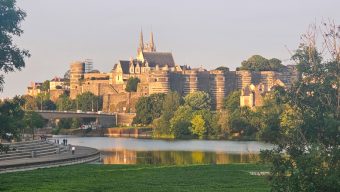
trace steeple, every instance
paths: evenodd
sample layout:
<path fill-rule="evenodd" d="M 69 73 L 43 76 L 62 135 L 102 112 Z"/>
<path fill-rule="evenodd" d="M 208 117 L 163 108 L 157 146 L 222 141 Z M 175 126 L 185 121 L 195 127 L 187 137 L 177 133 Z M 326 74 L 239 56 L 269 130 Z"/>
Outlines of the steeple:
<path fill-rule="evenodd" d="M 151 32 L 150 39 L 150 50 L 151 52 L 155 52 L 156 50 L 154 43 L 153 34 L 153 32 Z"/>
<path fill-rule="evenodd" d="M 144 50 L 144 46 L 143 33 L 141 28 L 140 36 L 139 45 L 138 52 L 140 52 Z"/>

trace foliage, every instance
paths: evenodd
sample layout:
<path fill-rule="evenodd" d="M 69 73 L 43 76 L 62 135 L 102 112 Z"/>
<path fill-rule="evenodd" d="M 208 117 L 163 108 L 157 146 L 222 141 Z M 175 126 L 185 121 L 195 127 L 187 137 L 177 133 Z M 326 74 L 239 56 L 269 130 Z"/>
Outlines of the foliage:
<path fill-rule="evenodd" d="M 205 122 L 202 115 L 194 115 L 194 116 L 191 121 L 191 132 L 196 135 L 201 139 L 205 137 L 203 136 L 206 136 L 207 130 L 205 123 Z"/>
<path fill-rule="evenodd" d="M 37 110 L 38 108 L 38 106 L 35 98 L 29 95 L 25 95 L 23 96 L 22 97 L 23 101 L 24 99 L 24 103 L 23 108 L 26 110 Z"/>
<path fill-rule="evenodd" d="M 140 79 L 136 77 L 134 78 L 135 77 L 130 77 L 127 82 L 125 90 L 128 92 L 135 92 L 137 91 L 138 83 L 140 83 Z"/>
<path fill-rule="evenodd" d="M 61 119 L 60 119 L 57 125 L 58 125 L 58 128 L 65 129 L 70 129 L 72 125 L 72 118 L 63 118 Z"/>
<path fill-rule="evenodd" d="M 224 66 L 221 66 L 217 68 L 214 70 L 219 70 L 225 72 L 229 72 L 229 68 Z"/>
<path fill-rule="evenodd" d="M 232 92 L 226 97 L 224 101 L 224 105 L 223 107 L 231 112 L 235 111 L 235 110 L 240 108 L 240 100 L 241 92 L 239 91 L 235 91 L 233 92 Z"/>
<path fill-rule="evenodd" d="M 137 102 L 135 108 L 136 106 L 136 116 L 133 121 L 133 123 L 138 124 L 148 125 L 155 119 L 159 118 L 161 115 L 162 111 L 162 107 L 165 96 L 165 94 L 152 94 L 149 96 L 145 97 L 141 97 Z"/>
<path fill-rule="evenodd" d="M 271 172 L 271 185 L 273 191 L 337 191 L 340 187 L 339 181 L 340 173 L 340 166 L 339 161 L 340 153 L 339 149 L 340 107 L 339 109 L 340 101 L 340 65 L 339 50 L 330 51 L 331 58 L 324 60 L 315 45 L 317 33 L 316 26 L 313 30 L 302 37 L 305 41 L 296 52 L 293 58 L 298 64 L 298 69 L 303 74 L 303 79 L 295 83 L 290 90 L 286 91 L 285 110 L 281 115 L 280 120 L 280 126 L 281 134 L 277 134 L 279 138 L 273 141 L 278 145 L 272 150 L 262 151 L 262 159 L 272 163 Z M 326 32 L 322 33 L 326 44 L 340 44 L 339 28 L 334 25 L 324 24 Z M 333 38 L 328 39 L 329 35 Z"/>
<path fill-rule="evenodd" d="M 203 109 L 210 110 L 211 106 L 211 100 L 209 94 L 205 92 L 201 91 L 197 91 L 189 94 L 184 98 L 185 102 L 185 106 L 186 105 L 190 106 L 193 110 L 201 110 Z"/>
<path fill-rule="evenodd" d="M 75 102 L 76 104 L 76 108 L 77 110 L 88 111 L 101 111 L 102 109 L 102 97 L 94 95 L 94 94 L 90 92 L 87 92 L 77 95 Z"/>
<path fill-rule="evenodd" d="M 62 94 L 62 96 L 61 94 L 56 102 L 56 104 L 57 110 L 62 111 L 71 111 L 76 109 L 76 106 L 75 101 L 71 100 L 68 95 L 64 94 Z"/>
<path fill-rule="evenodd" d="M 163 102 L 162 109 L 162 114 L 160 118 L 154 120 L 157 120 L 157 122 L 154 122 L 154 134 L 157 135 L 163 134 L 168 135 L 170 134 L 170 130 L 169 127 L 171 118 L 173 117 L 175 112 L 182 103 L 182 99 L 178 93 L 176 92 L 169 92 L 165 97 Z"/>
<path fill-rule="evenodd" d="M 50 87 L 50 81 L 49 80 L 45 80 L 40 87 L 40 90 L 43 91 L 49 91 Z"/>
<path fill-rule="evenodd" d="M 235 110 L 232 114 L 231 112 L 230 121 L 231 132 L 240 134 L 240 136 L 245 136 L 249 137 L 254 138 L 255 134 L 256 133 L 258 128 L 255 126 L 254 122 L 255 118 L 254 118 L 256 114 L 247 107 L 242 107 L 242 108 Z"/>
<path fill-rule="evenodd" d="M 173 118 L 170 121 L 170 132 L 175 138 L 179 138 L 185 136 L 190 135 L 190 131 L 189 128 L 191 125 L 191 121 L 193 113 L 193 112 L 192 108 L 186 105 L 187 106 L 180 106 L 176 111 L 174 114 Z"/>
<path fill-rule="evenodd" d="M 26 16 L 26 13 L 20 9 L 16 5 L 16 0 L 2 0 L 0 3 L 0 63 L 0 71 L 4 71 L 5 73 L 12 72 L 16 70 L 21 70 L 25 65 L 24 58 L 31 56 L 27 50 L 22 50 L 15 45 L 13 41 L 13 36 L 19 36 L 24 32 L 20 27 L 21 20 L 22 22 Z M 0 75 L 0 90 L 3 90 L 4 77 L 3 75 Z"/>
<path fill-rule="evenodd" d="M 8 137 L 11 137 L 10 135 L 14 135 L 12 137 L 17 138 L 19 138 L 21 130 L 23 126 L 23 124 L 22 120 L 24 116 L 24 112 L 21 108 L 20 103 L 15 100 L 6 100 L 1 102 L 0 103 L 0 138 L 5 139 L 12 139 Z"/>
<path fill-rule="evenodd" d="M 220 130 L 220 133 L 219 133 L 223 138 L 227 138 L 230 134 L 231 133 L 230 118 L 230 112 L 227 110 L 222 110 L 218 112 L 216 117 L 217 119 L 216 124 L 217 122 L 217 126 Z"/>
<path fill-rule="evenodd" d="M 259 55 L 254 55 L 249 58 L 241 63 L 240 71 L 241 70 L 260 71 L 282 71 L 285 67 L 281 62 L 280 60 L 275 58 L 269 59 L 269 60 Z"/>
<path fill-rule="evenodd" d="M 38 128 L 42 128 L 44 126 L 45 122 L 45 121 L 42 116 L 37 113 L 33 111 L 26 111 L 23 120 L 26 130 L 27 128 L 32 134 L 34 140 L 35 129 Z"/>

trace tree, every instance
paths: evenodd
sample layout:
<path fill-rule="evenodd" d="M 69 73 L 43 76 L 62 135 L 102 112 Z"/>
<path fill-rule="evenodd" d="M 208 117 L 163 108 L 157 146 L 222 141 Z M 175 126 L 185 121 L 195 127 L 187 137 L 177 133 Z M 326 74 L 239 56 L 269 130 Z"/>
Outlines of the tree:
<path fill-rule="evenodd" d="M 185 102 L 185 106 L 186 105 L 190 106 L 193 110 L 200 110 L 205 109 L 210 110 L 211 106 L 211 100 L 209 94 L 205 92 L 201 91 L 197 91 L 189 94 L 184 98 Z"/>
<path fill-rule="evenodd" d="M 76 100 L 77 108 L 78 110 L 87 111 L 100 111 L 102 108 L 102 97 L 97 96 L 90 92 L 87 92 L 77 95 Z"/>
<path fill-rule="evenodd" d="M 43 127 L 45 122 L 42 116 L 37 113 L 33 111 L 26 111 L 23 119 L 25 127 L 29 130 L 30 130 L 32 134 L 32 138 L 34 139 L 35 135 L 35 129 L 37 128 L 41 128 Z"/>
<path fill-rule="evenodd" d="M 141 124 L 148 125 L 155 119 L 159 118 L 161 116 L 162 112 L 162 107 L 165 96 L 165 94 L 151 94 L 150 96 L 142 97 L 138 100 L 135 107 L 136 107 L 136 116 L 133 121 L 133 123 L 137 124 Z"/>
<path fill-rule="evenodd" d="M 217 126 L 220 130 L 220 134 L 222 134 L 223 138 L 225 138 L 230 135 L 231 131 L 230 122 L 230 112 L 227 110 L 222 110 L 217 113 Z"/>
<path fill-rule="evenodd" d="M 224 66 L 221 66 L 217 68 L 214 70 L 219 70 L 225 72 L 229 72 L 229 68 Z"/>
<path fill-rule="evenodd" d="M 61 94 L 56 102 L 56 104 L 57 110 L 62 111 L 70 111 L 75 110 L 76 106 L 75 107 L 75 102 L 69 98 L 69 96 L 65 94 Z"/>
<path fill-rule="evenodd" d="M 191 134 L 189 128 L 191 125 L 191 121 L 193 113 L 193 111 L 191 107 L 186 105 L 184 106 L 180 106 L 176 111 L 174 114 L 173 118 L 170 121 L 170 134 L 175 138 L 179 138 L 190 135 Z"/>
<path fill-rule="evenodd" d="M 285 103 L 285 110 L 281 116 L 280 129 L 283 133 L 274 141 L 278 147 L 271 150 L 262 151 L 262 159 L 272 163 L 271 170 L 271 185 L 273 191 L 337 191 L 340 187 L 339 181 L 340 171 L 339 157 L 340 153 L 340 142 L 339 138 L 340 116 L 339 100 L 340 90 L 340 51 L 338 48 L 340 45 L 340 26 L 331 23 L 329 24 L 324 23 L 319 29 L 315 24 L 305 35 L 302 36 L 303 42 L 295 53 L 292 58 L 297 62 L 299 71 L 303 76 L 302 80 L 297 82 L 287 91 Z M 315 39 L 320 33 L 329 52 L 322 55 L 318 50 L 316 45 L 317 39 Z M 328 55 L 330 58 L 322 59 Z"/>
<path fill-rule="evenodd" d="M 249 58 L 241 63 L 241 67 L 240 68 L 241 70 L 260 71 L 280 71 L 284 69 L 285 67 L 281 62 L 279 59 L 273 58 L 269 60 L 259 55 L 254 55 Z"/>
<path fill-rule="evenodd" d="M 0 138 L 5 139 L 12 139 L 8 136 L 13 135 L 11 137 L 15 138 L 19 138 L 21 130 L 23 124 L 22 120 L 24 116 L 24 112 L 21 107 L 19 102 L 16 101 L 18 100 L 6 100 L 1 102 L 0 103 Z"/>
<path fill-rule="evenodd" d="M 40 87 L 40 90 L 43 91 L 49 91 L 50 87 L 50 81 L 49 80 L 45 80 Z"/>
<path fill-rule="evenodd" d="M 135 92 L 137 91 L 138 83 L 140 83 L 140 82 L 139 78 L 135 77 L 134 79 L 134 77 L 130 77 L 127 82 L 127 84 L 125 90 L 128 92 Z"/>
<path fill-rule="evenodd" d="M 24 58 L 30 56 L 29 51 L 18 48 L 13 42 L 14 36 L 19 36 L 24 32 L 20 27 L 21 20 L 22 22 L 26 16 L 26 13 L 20 9 L 16 5 L 16 0 L 2 0 L 0 3 L 0 63 L 0 71 L 4 71 L 5 73 L 12 72 L 16 70 L 21 70 L 25 65 Z M 4 89 L 3 88 L 4 80 L 4 76 L 0 74 L 0 90 Z"/>
<path fill-rule="evenodd" d="M 154 130 L 154 134 L 158 135 L 161 134 L 170 134 L 170 121 L 172 117 L 173 117 L 175 112 L 182 103 L 183 103 L 182 100 L 181 96 L 176 92 L 169 92 L 165 97 L 163 102 L 162 109 L 162 114 L 160 118 L 158 119 L 157 120 L 157 125 L 156 125 Z"/>
<path fill-rule="evenodd" d="M 240 100 L 241 92 L 239 91 L 235 91 L 233 92 L 232 92 L 225 98 L 224 103 L 224 108 L 230 111 L 231 112 L 235 111 L 235 110 L 240 108 Z"/>
<path fill-rule="evenodd" d="M 192 133 L 197 135 L 200 139 L 204 138 L 206 136 L 207 130 L 204 119 L 203 119 L 202 115 L 196 115 L 192 118 L 191 123 L 191 129 Z"/>
<path fill-rule="evenodd" d="M 26 95 L 22 96 L 22 97 L 24 101 L 24 106 L 22 107 L 26 110 L 38 110 L 38 107 L 37 102 L 35 98 L 29 95 Z"/>

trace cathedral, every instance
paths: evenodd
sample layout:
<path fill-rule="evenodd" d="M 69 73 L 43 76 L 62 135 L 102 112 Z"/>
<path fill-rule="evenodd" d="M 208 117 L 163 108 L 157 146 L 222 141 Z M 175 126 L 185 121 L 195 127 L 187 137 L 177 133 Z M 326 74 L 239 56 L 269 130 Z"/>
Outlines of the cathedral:
<path fill-rule="evenodd" d="M 103 111 L 110 112 L 135 112 L 135 104 L 140 97 L 158 93 L 167 93 L 174 90 L 183 96 L 196 91 L 206 91 L 211 97 L 213 110 L 218 110 L 222 108 L 224 98 L 232 91 L 246 89 L 249 91 L 249 86 L 260 84 L 269 90 L 278 80 L 283 84 L 289 86 L 297 77 L 294 67 L 287 67 L 287 70 L 283 72 L 267 71 L 256 72 L 246 71 L 229 71 L 227 67 L 222 70 L 208 70 L 201 68 L 192 68 L 189 66 L 176 64 L 171 52 L 160 52 L 156 50 L 153 33 L 150 34 L 150 41 L 145 44 L 142 31 L 140 32 L 139 45 L 137 49 L 137 56 L 128 60 L 119 60 L 108 73 L 102 73 L 96 70 L 88 71 L 85 70 L 86 66 L 86 62 L 75 62 L 70 65 L 70 96 L 73 100 L 77 95 L 88 91 L 103 97 Z M 140 79 L 136 92 L 126 92 L 125 90 L 128 79 L 132 77 Z"/>

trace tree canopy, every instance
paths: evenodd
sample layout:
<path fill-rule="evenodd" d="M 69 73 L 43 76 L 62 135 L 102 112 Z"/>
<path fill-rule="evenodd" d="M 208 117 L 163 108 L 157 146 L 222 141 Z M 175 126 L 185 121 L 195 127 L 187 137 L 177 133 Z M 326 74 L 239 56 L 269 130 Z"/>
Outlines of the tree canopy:
<path fill-rule="evenodd" d="M 136 77 L 134 78 L 135 77 L 130 77 L 127 82 L 127 84 L 125 90 L 128 92 L 136 92 L 137 90 L 138 84 L 140 81 L 140 79 Z"/>
<path fill-rule="evenodd" d="M 332 24 L 323 24 L 319 27 L 313 26 L 309 32 L 302 36 L 303 42 L 295 53 L 292 58 L 298 63 L 298 68 L 303 77 L 302 80 L 297 82 L 285 93 L 284 108 L 279 116 L 279 123 L 269 120 L 268 125 L 275 124 L 278 128 L 269 128 L 273 131 L 276 130 L 280 132 L 273 141 L 278 146 L 271 150 L 262 151 L 262 158 L 272 163 L 271 172 L 271 183 L 273 191 L 337 191 L 340 187 L 339 181 L 340 167 L 339 161 L 340 147 L 339 132 L 340 120 L 340 52 L 337 48 L 340 44 L 340 27 L 331 23 Z M 325 44 L 328 48 L 328 53 L 321 54 L 316 47 L 317 36 L 322 36 Z M 332 56 L 326 60 L 322 58 L 328 56 Z"/>
<path fill-rule="evenodd" d="M 241 63 L 241 67 L 238 69 L 242 70 L 259 71 L 282 71 L 285 67 L 280 60 L 275 58 L 269 59 L 267 59 L 259 55 L 254 55 L 249 58 Z"/>
<path fill-rule="evenodd" d="M 133 121 L 136 124 L 142 124 L 146 125 L 150 124 L 153 120 L 158 118 L 161 116 L 162 112 L 162 107 L 165 96 L 165 94 L 152 94 L 149 96 L 141 97 L 137 102 L 135 108 L 136 106 L 136 116 Z"/>
<path fill-rule="evenodd" d="M 211 99 L 208 93 L 201 91 L 196 91 L 198 92 L 191 93 L 186 96 L 185 95 L 184 101 L 185 99 L 185 104 L 191 107 L 195 110 L 199 110 L 204 109 L 210 110 L 211 106 Z"/>
<path fill-rule="evenodd" d="M 0 102 L 0 138 L 8 139 L 8 134 L 13 135 L 14 138 L 18 138 L 20 133 L 20 128 L 22 128 L 23 127 L 22 120 L 24 116 L 24 111 L 21 109 L 20 104 L 17 100 L 7 100 Z"/>
<path fill-rule="evenodd" d="M 94 93 L 88 92 L 86 92 L 79 95 L 77 95 L 75 102 L 76 102 L 76 106 L 78 110 L 87 111 L 98 111 L 102 109 L 102 98 L 93 94 Z"/>
<path fill-rule="evenodd" d="M 24 58 L 31 56 L 27 50 L 21 49 L 14 44 L 13 39 L 14 36 L 20 36 L 24 31 L 20 28 L 20 24 L 26 16 L 25 12 L 17 7 L 15 0 L 2 0 L 0 3 L 0 63 L 0 70 L 6 73 L 15 71 L 16 70 L 21 70 L 25 65 Z M 3 90 L 4 77 L 3 75 L 0 75 L 0 90 Z"/>

